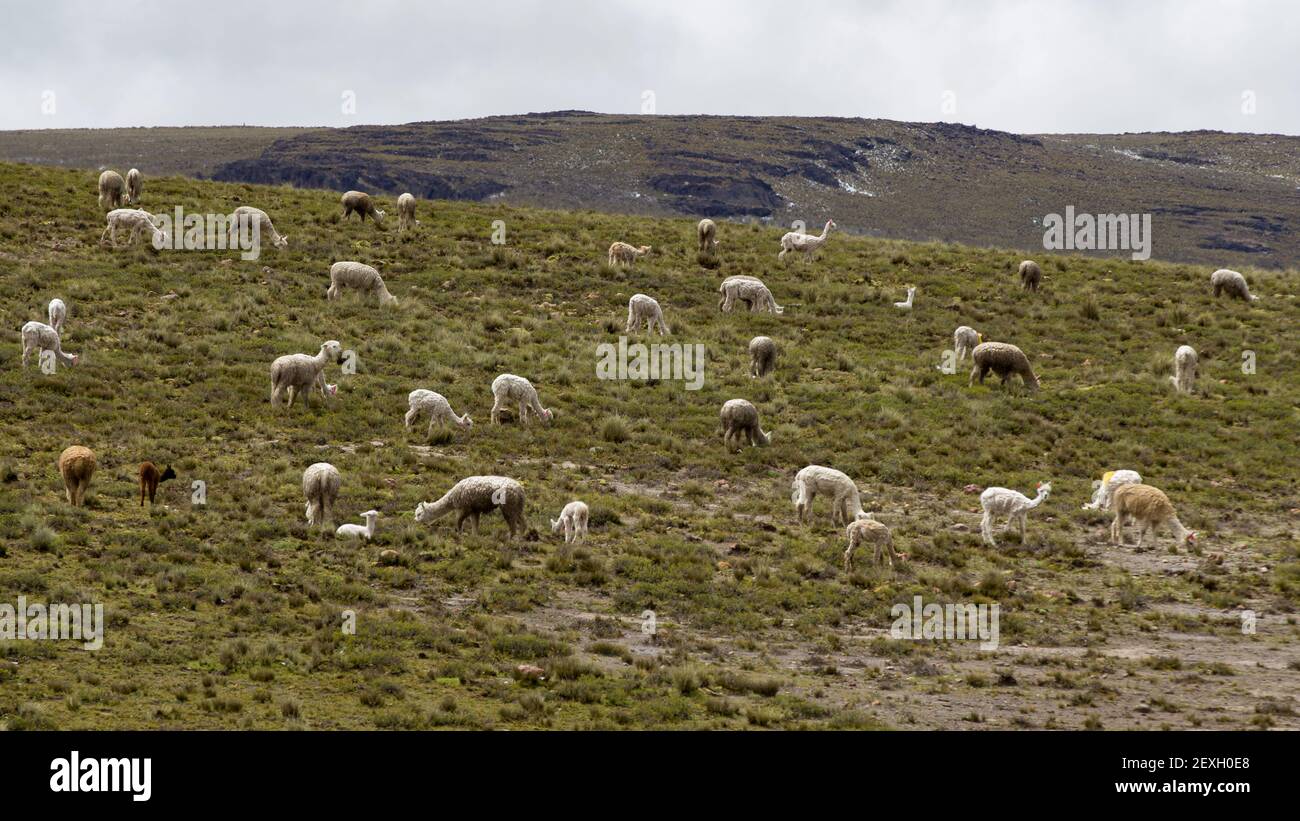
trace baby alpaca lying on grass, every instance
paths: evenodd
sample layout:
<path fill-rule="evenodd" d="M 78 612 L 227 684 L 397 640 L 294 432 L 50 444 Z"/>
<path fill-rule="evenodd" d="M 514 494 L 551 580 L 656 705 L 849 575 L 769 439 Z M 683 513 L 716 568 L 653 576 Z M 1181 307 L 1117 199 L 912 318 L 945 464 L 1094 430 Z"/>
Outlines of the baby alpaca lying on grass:
<path fill-rule="evenodd" d="M 575 543 L 585 538 L 588 530 L 589 508 L 584 502 L 575 500 L 568 503 L 562 510 L 559 518 L 551 521 L 552 533 L 558 532 L 563 527 L 566 543 Z"/>
<path fill-rule="evenodd" d="M 373 538 L 377 519 L 381 514 L 375 510 L 370 510 L 360 514 L 367 521 L 364 526 L 350 523 L 339 526 L 336 531 L 336 537 L 357 538 L 363 538 L 368 541 Z"/>

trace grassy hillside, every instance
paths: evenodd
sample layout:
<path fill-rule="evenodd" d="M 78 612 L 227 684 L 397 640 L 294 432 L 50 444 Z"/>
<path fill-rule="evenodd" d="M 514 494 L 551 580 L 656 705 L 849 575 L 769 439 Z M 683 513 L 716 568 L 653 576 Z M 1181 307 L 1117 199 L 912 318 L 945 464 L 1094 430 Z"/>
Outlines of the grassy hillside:
<path fill-rule="evenodd" d="M 702 268 L 694 253 L 693 221 L 422 201 L 419 228 L 406 234 L 338 219 L 337 193 L 164 178 L 149 180 L 145 209 L 227 212 L 240 203 L 264 207 L 292 244 L 247 263 L 233 253 L 100 248 L 93 173 L 0 164 L 0 313 L 10 341 L 0 348 L 0 600 L 104 601 L 110 622 L 102 651 L 64 643 L 0 642 L 0 723 L 21 727 L 1296 727 L 1298 542 L 1296 273 L 1246 270 L 1259 303 L 1214 301 L 1206 267 L 1051 257 L 1041 293 L 1018 291 L 1015 253 L 834 235 L 816 263 L 777 264 L 778 229 L 723 224 L 721 266 Z M 678 341 L 708 346 L 704 387 L 596 380 L 597 345 L 616 340 L 634 292 L 657 296 Z M 845 540 L 819 499 L 814 526 L 794 524 L 789 481 L 807 463 L 831 464 L 853 477 L 908 559 L 891 572 L 862 559 L 851 575 L 839 569 Z M 1108 546 L 1108 515 L 1081 510 L 1094 477 L 1126 466 L 1167 492 L 1202 544 L 1189 554 L 1162 533 L 1154 551 Z M 485 517 L 479 536 L 413 522 L 413 508 L 474 473 L 505 473 L 524 483 L 536 538 L 506 545 L 500 517 Z M 917 595 L 936 602 L 999 602 L 1002 649 L 889 639 L 890 605 Z M 1023 347 L 1043 380 L 1042 392 L 977 385 L 937 368 L 958 324 Z M 338 398 L 277 412 L 268 404 L 270 360 L 333 338 L 359 355 L 355 376 L 327 368 Z M 373 507 L 383 512 L 376 540 L 357 547 L 304 526 L 301 472 L 324 459 L 343 472 L 338 522 Z M 1030 516 L 1026 543 L 1007 533 L 996 550 L 980 544 L 974 484 L 1031 488 L 1050 479 L 1054 495 Z M 51 376 L 19 365 L 18 329 L 57 295 L 70 305 L 63 347 L 84 360 Z M 551 427 L 489 426 L 490 381 L 503 370 L 529 376 L 556 417 Z M 402 304 L 391 312 L 354 298 L 327 302 L 328 264 L 343 258 L 375 263 Z M 409 390 L 433 388 L 477 421 L 473 430 L 434 436 L 401 425 Z M 718 437 L 717 408 L 733 396 L 754 401 L 774 442 L 729 455 Z M 716 289 L 722 275 L 763 276 L 785 315 L 719 314 Z M 67 506 L 54 462 L 74 442 L 94 448 L 101 462 L 84 510 Z M 567 552 L 546 524 L 573 497 L 592 505 L 591 540 Z M 1175 396 L 1168 380 L 1173 349 L 1188 342 L 1201 351 L 1202 375 L 1195 396 Z M 145 458 L 177 468 L 153 509 L 137 506 L 136 465 Z M 781 345 L 777 374 L 760 382 L 747 376 L 746 344 L 762 333 Z M 654 245 L 654 255 L 626 271 L 603 264 L 611 240 Z M 1258 633 L 1243 636 L 1237 610 L 1258 611 Z M 892 308 L 910 283 L 919 288 L 910 314 Z M 207 482 L 208 505 L 190 505 L 190 481 Z M 654 640 L 640 631 L 644 609 L 659 616 Z M 505 221 L 508 244 L 490 244 L 493 220 Z M 355 636 L 340 631 L 342 610 L 357 612 Z M 528 682 L 517 665 L 540 665 L 545 680 Z M 1256 373 L 1241 372 L 1242 351 L 1255 352 Z M 391 547 L 401 562 L 382 567 L 377 554 Z"/>

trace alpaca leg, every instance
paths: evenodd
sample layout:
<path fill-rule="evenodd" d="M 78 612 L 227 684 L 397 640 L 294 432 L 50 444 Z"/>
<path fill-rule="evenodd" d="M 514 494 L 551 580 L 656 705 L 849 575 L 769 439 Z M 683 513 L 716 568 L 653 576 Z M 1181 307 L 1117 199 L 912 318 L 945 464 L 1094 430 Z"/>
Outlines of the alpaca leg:
<path fill-rule="evenodd" d="M 437 420 L 435 416 L 431 415 L 428 427 L 426 432 L 426 436 L 432 438 L 435 423 Z"/>
<path fill-rule="evenodd" d="M 404 426 L 409 429 L 418 416 L 418 407 L 411 407 L 406 413 L 404 417 Z"/>
<path fill-rule="evenodd" d="M 851 538 L 851 540 L 843 555 L 843 564 L 845 573 L 852 571 L 852 555 L 855 545 Z"/>
<path fill-rule="evenodd" d="M 519 404 L 519 421 L 521 425 L 527 423 L 528 411 L 528 406 L 526 402 L 521 401 Z"/>
<path fill-rule="evenodd" d="M 469 518 L 471 514 L 467 510 L 459 514 L 456 527 L 457 533 L 462 532 L 464 522 Z"/>
<path fill-rule="evenodd" d="M 502 408 L 502 404 L 499 398 L 494 398 L 494 403 L 490 415 L 490 420 L 492 424 L 500 424 L 500 411 Z"/>
<path fill-rule="evenodd" d="M 894 560 L 896 556 L 892 546 L 892 536 L 887 538 L 883 543 L 883 548 L 886 554 L 891 570 L 894 566 Z"/>
<path fill-rule="evenodd" d="M 991 546 L 996 546 L 992 532 L 992 515 L 986 510 L 981 518 L 981 533 L 985 543 Z"/>
<path fill-rule="evenodd" d="M 1017 517 L 1019 526 L 1020 539 L 1022 546 L 1025 542 L 1026 536 L 1026 515 L 1023 513 Z"/>
<path fill-rule="evenodd" d="M 565 542 L 570 543 L 576 540 L 574 524 L 571 518 L 565 521 Z"/>
<path fill-rule="evenodd" d="M 635 325 L 635 312 L 633 308 L 629 307 L 628 316 L 625 326 L 625 333 L 632 333 Z"/>

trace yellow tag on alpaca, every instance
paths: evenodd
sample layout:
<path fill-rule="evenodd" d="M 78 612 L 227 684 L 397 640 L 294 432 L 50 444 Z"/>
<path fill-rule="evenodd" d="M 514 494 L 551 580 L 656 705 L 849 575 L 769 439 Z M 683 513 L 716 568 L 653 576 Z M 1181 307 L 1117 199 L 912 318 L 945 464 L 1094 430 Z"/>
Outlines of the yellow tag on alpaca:
<path fill-rule="evenodd" d="M 1115 472 L 1111 471 L 1103 474 L 1102 481 L 1103 484 L 1107 484 L 1113 476 Z"/>

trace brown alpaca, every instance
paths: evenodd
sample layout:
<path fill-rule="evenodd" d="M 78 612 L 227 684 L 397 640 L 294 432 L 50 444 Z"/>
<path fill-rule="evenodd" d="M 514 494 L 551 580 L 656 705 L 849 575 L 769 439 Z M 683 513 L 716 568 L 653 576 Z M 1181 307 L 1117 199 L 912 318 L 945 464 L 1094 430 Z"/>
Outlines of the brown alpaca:
<path fill-rule="evenodd" d="M 146 461 L 140 465 L 139 471 L 140 493 L 140 505 L 143 506 L 146 492 L 151 506 L 154 502 L 157 488 L 160 483 L 169 479 L 175 479 L 176 475 L 171 467 L 167 466 L 161 473 L 152 462 Z"/>
<path fill-rule="evenodd" d="M 61 453 L 58 462 L 59 471 L 64 481 L 67 498 L 70 504 L 78 507 L 83 506 L 84 496 L 97 466 L 95 454 L 88 448 L 81 446 L 70 446 Z"/>
<path fill-rule="evenodd" d="M 1023 289 L 1037 292 L 1042 278 L 1042 272 L 1040 266 L 1035 262 L 1031 260 L 1025 260 L 1020 263 L 1019 270 L 1019 274 Z"/>

